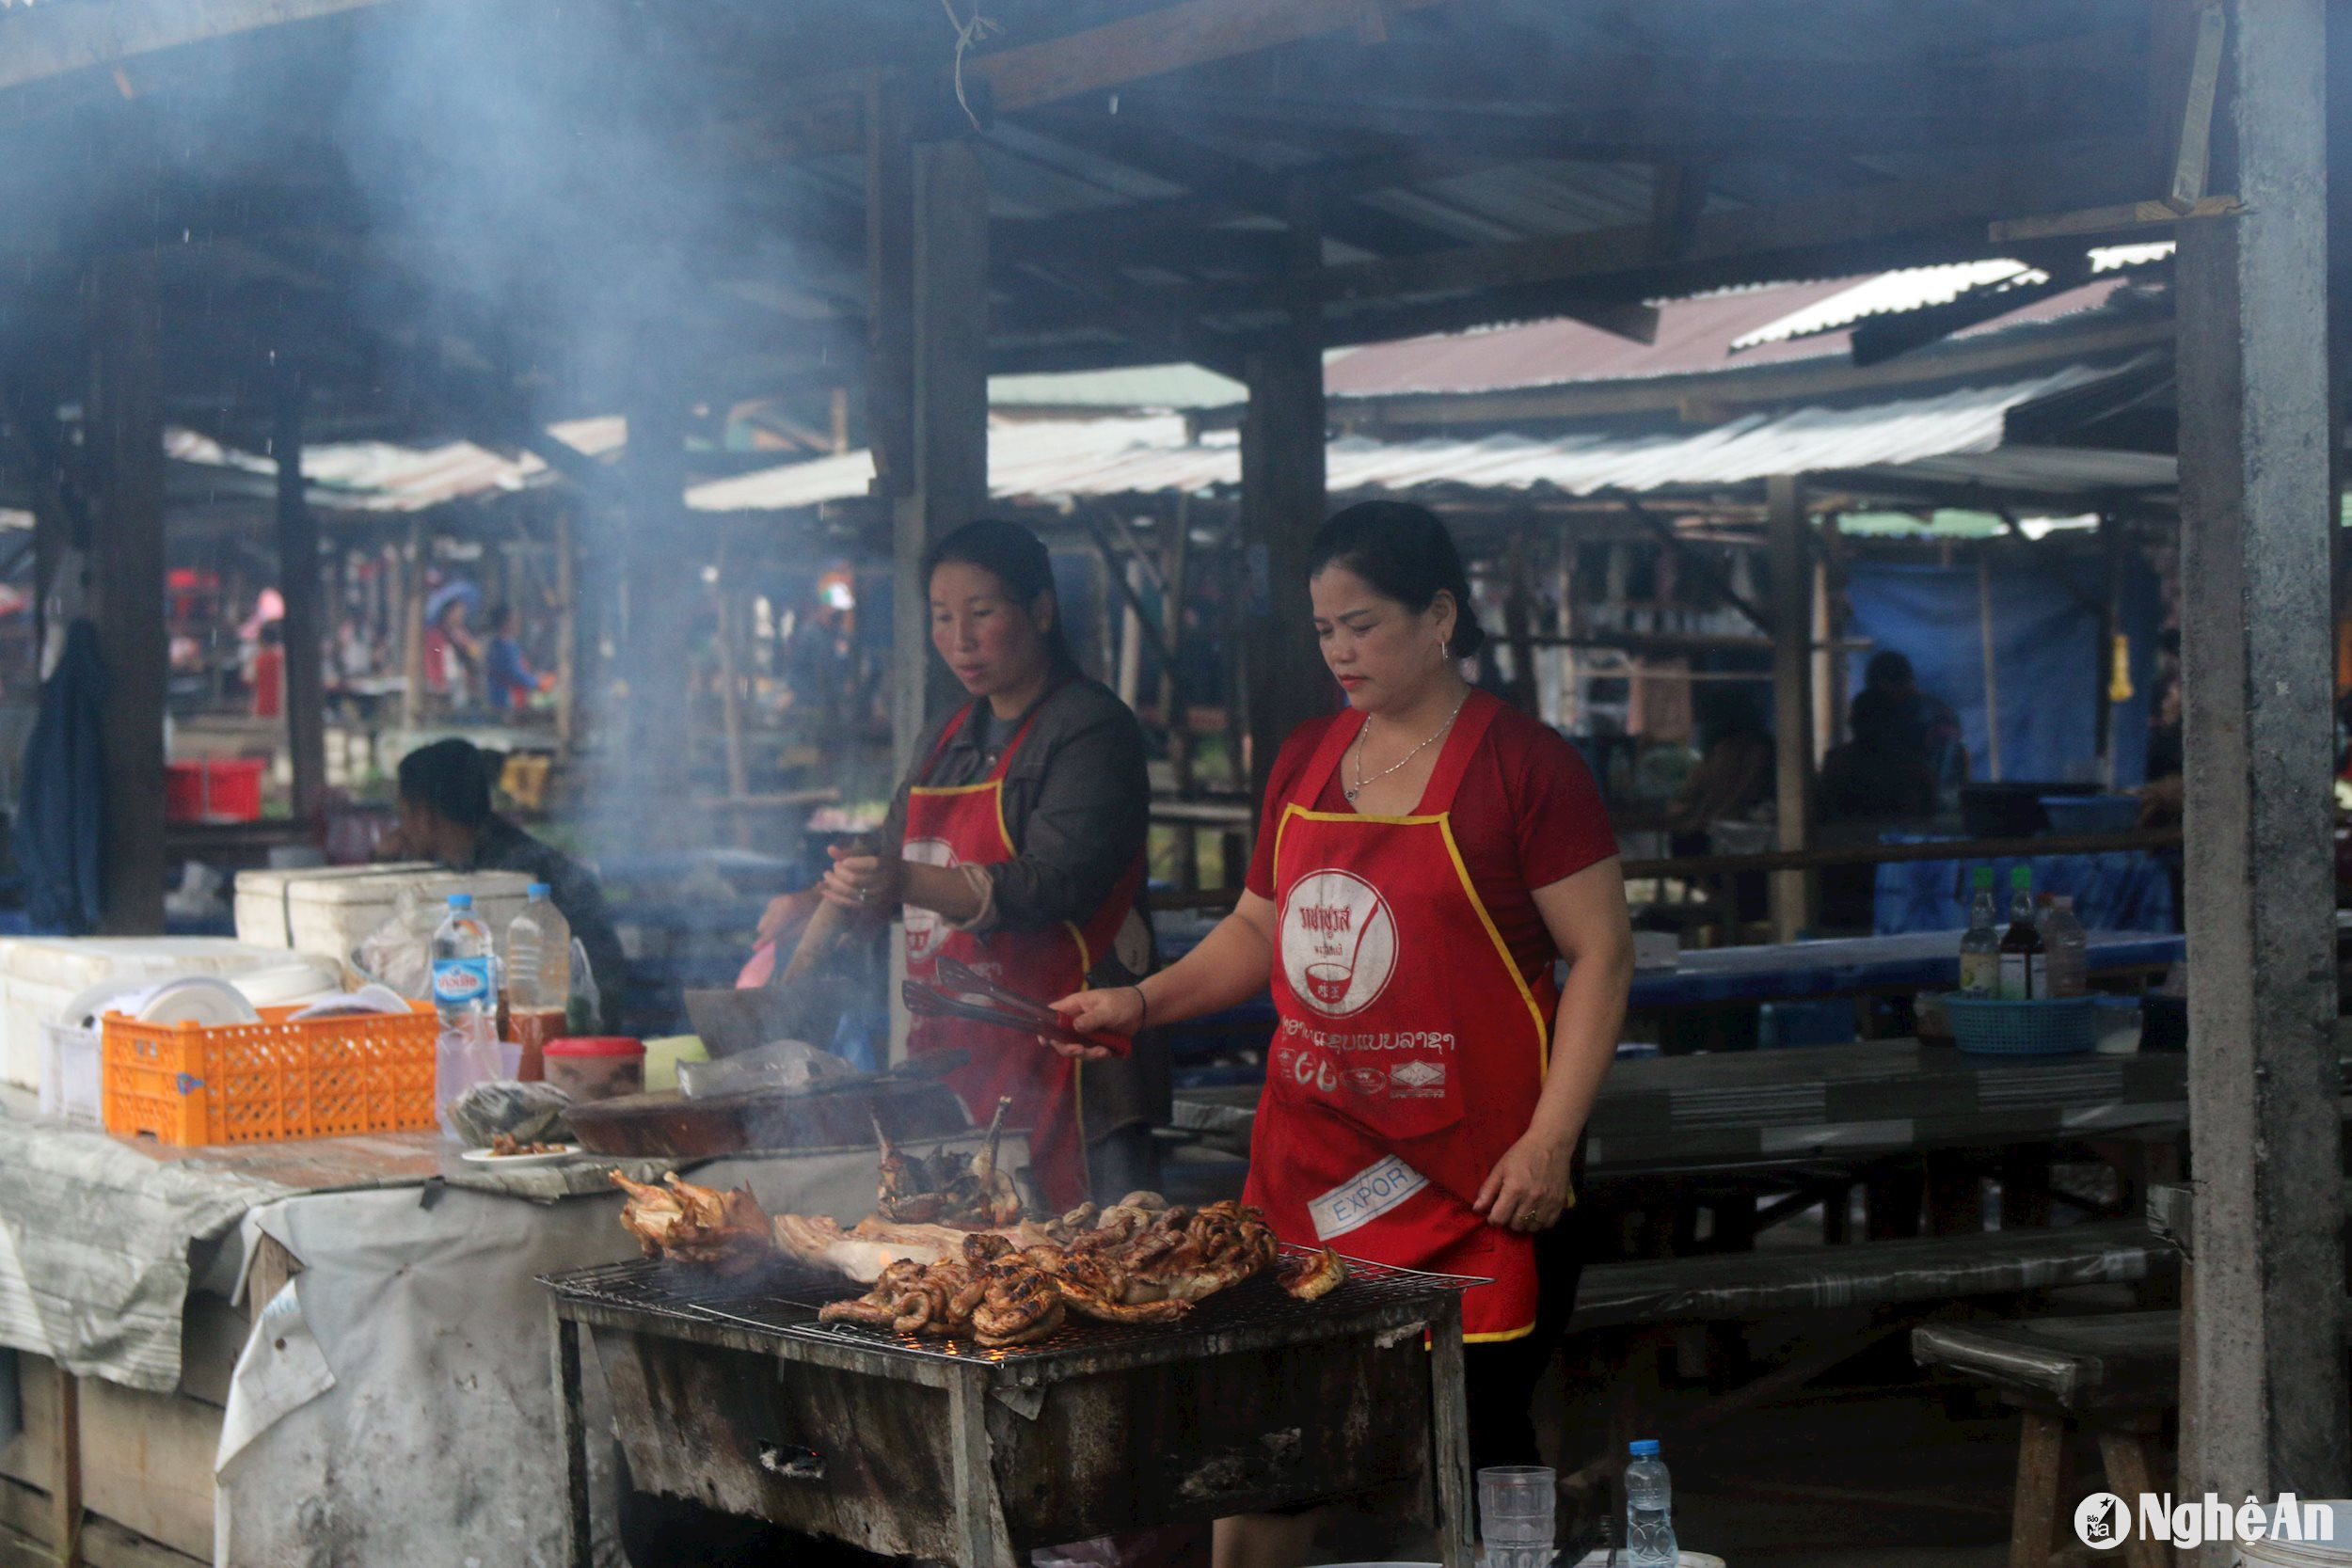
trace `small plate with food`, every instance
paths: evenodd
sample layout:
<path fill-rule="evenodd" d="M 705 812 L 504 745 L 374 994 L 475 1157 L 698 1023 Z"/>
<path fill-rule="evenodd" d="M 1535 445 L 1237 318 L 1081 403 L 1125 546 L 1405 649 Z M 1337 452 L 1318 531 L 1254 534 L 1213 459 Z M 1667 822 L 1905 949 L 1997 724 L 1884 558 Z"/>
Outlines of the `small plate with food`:
<path fill-rule="evenodd" d="M 578 1156 L 581 1151 L 578 1144 L 518 1141 L 509 1134 L 500 1133 L 488 1148 L 465 1150 L 462 1157 L 466 1162 L 506 1168 L 525 1168 L 554 1164 Z"/>

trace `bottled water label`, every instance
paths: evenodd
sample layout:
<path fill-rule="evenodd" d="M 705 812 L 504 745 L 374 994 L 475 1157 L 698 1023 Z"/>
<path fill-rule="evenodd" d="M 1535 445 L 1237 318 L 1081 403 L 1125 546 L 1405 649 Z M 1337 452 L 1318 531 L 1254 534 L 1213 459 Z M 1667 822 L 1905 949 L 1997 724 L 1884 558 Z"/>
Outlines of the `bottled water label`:
<path fill-rule="evenodd" d="M 436 958 L 432 967 L 432 990 L 437 1007 L 456 1008 L 478 1003 L 486 1009 L 493 1006 L 491 973 L 491 960 L 487 956 Z"/>
<path fill-rule="evenodd" d="M 1485 1568 L 1551 1568 L 1558 1552 L 1551 1544 L 1532 1546 L 1489 1544 L 1485 1551 Z"/>
<path fill-rule="evenodd" d="M 1672 1568 L 1678 1562 L 1678 1551 L 1668 1511 L 1635 1507 L 1629 1510 L 1626 1550 L 1623 1560 L 1632 1568 Z"/>

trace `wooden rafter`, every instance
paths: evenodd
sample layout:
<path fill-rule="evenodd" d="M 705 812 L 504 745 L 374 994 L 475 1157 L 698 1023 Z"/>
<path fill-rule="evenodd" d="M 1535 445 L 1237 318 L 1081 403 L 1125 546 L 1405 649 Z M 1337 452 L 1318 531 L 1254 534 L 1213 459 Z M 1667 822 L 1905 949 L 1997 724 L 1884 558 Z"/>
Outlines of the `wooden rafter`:
<path fill-rule="evenodd" d="M 1383 37 L 1384 14 L 1438 4 L 1442 0 L 1185 0 L 1066 37 L 976 55 L 965 63 L 965 77 L 988 83 L 997 112 L 1009 113 L 1344 30 Z"/>

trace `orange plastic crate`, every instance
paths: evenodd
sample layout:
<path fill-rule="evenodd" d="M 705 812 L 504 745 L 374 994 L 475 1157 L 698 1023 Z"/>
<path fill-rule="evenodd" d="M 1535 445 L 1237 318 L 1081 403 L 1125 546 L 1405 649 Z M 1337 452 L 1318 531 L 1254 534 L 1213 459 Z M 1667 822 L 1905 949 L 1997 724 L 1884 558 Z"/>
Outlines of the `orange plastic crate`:
<path fill-rule="evenodd" d="M 149 1135 L 174 1146 L 267 1142 L 436 1127 L 435 1101 L 437 1020 L 430 1006 L 413 1004 L 409 1016 L 373 1015 L 291 1022 L 294 1007 L 263 1008 L 260 1023 L 210 1027 L 188 1023 L 157 1026 L 109 1013 L 102 1021 L 104 1126 L 114 1133 Z"/>

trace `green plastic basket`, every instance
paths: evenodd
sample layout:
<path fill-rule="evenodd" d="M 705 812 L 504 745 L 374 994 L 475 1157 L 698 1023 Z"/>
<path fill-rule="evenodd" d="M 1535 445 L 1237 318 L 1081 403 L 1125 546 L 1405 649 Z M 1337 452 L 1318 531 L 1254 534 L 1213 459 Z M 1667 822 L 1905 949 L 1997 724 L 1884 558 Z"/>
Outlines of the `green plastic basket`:
<path fill-rule="evenodd" d="M 1959 1050 L 1976 1053 L 2016 1055 L 2058 1055 L 2090 1052 L 2095 1044 L 2098 997 L 2089 996 L 2036 1000 L 2004 1000 L 1952 992 L 1944 998 L 1947 1013 Z"/>

